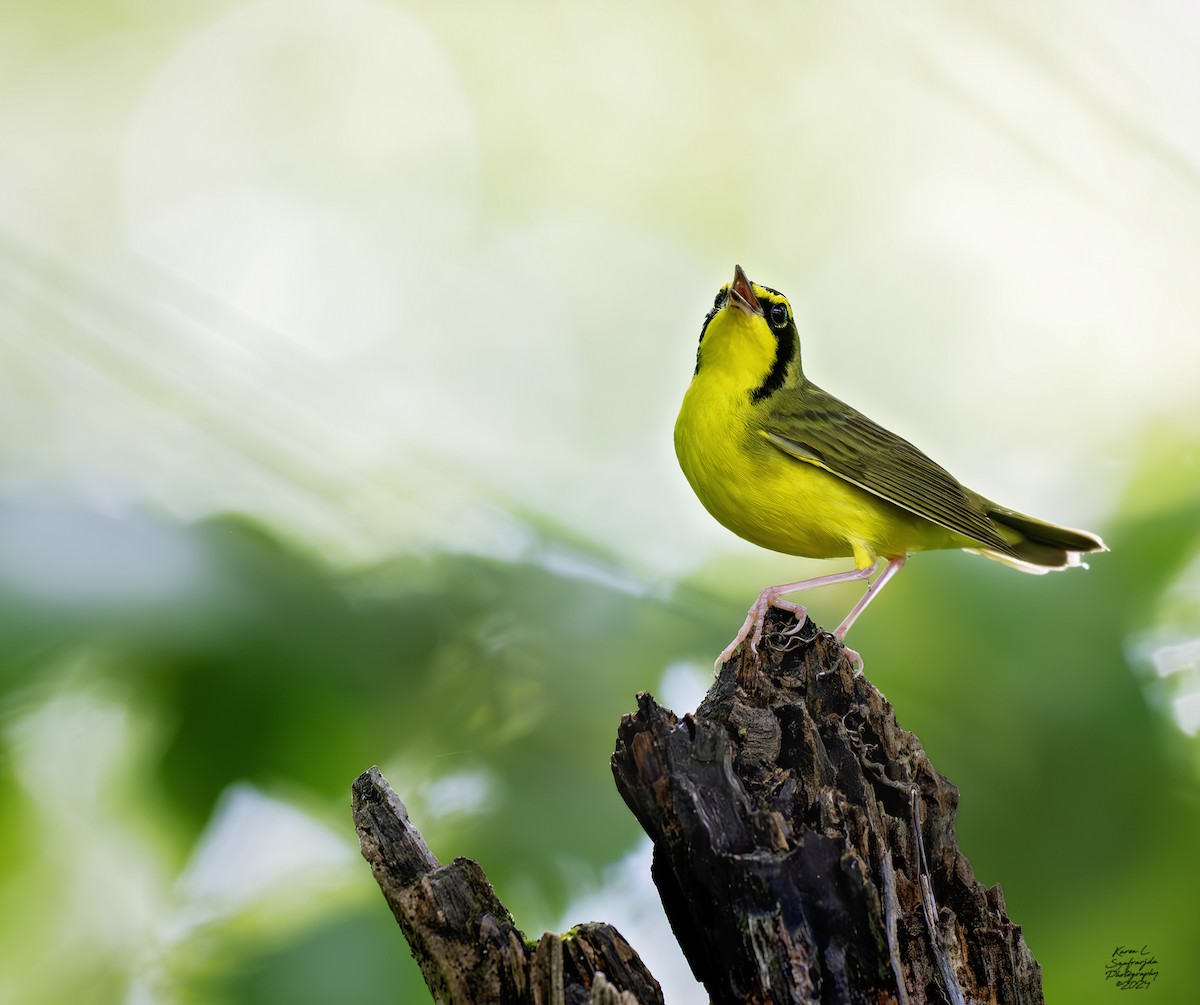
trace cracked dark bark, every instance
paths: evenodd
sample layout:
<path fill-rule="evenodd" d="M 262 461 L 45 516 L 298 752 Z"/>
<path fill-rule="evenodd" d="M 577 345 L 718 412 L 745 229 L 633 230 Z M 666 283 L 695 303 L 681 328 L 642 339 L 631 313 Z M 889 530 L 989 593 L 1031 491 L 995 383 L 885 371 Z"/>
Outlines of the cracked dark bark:
<path fill-rule="evenodd" d="M 772 610 L 758 657 L 740 652 L 726 665 L 696 713 L 680 719 L 642 693 L 638 711 L 623 718 L 612 766 L 620 792 L 655 844 L 653 872 L 676 938 L 715 1003 L 981 1003 L 1042 1003 L 1040 968 L 1006 912 L 1000 887 L 983 888 L 958 846 L 953 826 L 959 791 L 935 770 L 916 737 L 899 727 L 891 706 L 867 679 L 855 672 L 830 635 L 784 636 L 791 616 Z"/>

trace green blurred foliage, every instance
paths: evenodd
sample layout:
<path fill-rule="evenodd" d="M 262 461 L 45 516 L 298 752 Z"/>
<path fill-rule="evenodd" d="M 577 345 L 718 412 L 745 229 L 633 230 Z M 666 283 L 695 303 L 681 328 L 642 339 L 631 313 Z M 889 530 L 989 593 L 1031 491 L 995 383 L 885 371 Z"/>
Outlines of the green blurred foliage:
<path fill-rule="evenodd" d="M 8 737 L 48 699 L 102 693 L 137 711 L 124 784 L 104 811 L 163 853 L 163 889 L 195 852 L 231 784 L 247 783 L 296 805 L 350 842 L 347 784 L 371 763 L 380 763 L 442 859 L 464 853 L 481 861 L 520 923 L 535 935 L 636 842 L 638 830 L 612 787 L 607 761 L 620 715 L 675 662 L 706 662 L 739 620 L 742 597 L 722 599 L 686 582 L 669 598 L 658 596 L 603 552 L 543 528 L 523 561 L 449 553 L 404 557 L 346 576 L 250 520 L 230 516 L 180 528 L 139 513 L 116 519 L 58 505 L 44 509 L 58 537 L 86 554 L 88 539 L 133 542 L 194 558 L 181 586 L 147 599 L 136 590 L 138 556 L 100 548 L 90 573 L 114 600 L 95 606 L 7 589 L 3 610 L 3 705 Z M 1117 524 L 1090 572 L 1035 578 L 954 553 L 916 558 L 856 631 L 869 673 L 962 793 L 959 836 L 982 881 L 1003 883 L 1009 907 L 1044 966 L 1049 1000 L 1081 1001 L 1100 992 L 1108 944 L 1144 942 L 1164 957 L 1162 992 L 1200 980 L 1200 962 L 1183 951 L 1200 932 L 1193 902 L 1200 876 L 1193 839 L 1200 831 L 1194 748 L 1130 674 L 1125 643 L 1200 544 L 1200 497 Z M 312 904 L 292 925 L 243 907 L 200 926 L 156 962 L 153 979 L 177 1001 L 316 1003 L 352 993 L 353 1001 L 420 1000 L 422 985 L 364 865 L 336 880 L 350 894 Z M 3 934 L 46 967 L 63 948 L 52 934 L 80 876 L 69 869 L 35 895 L 57 871 L 29 808 L 40 799 L 71 803 L 75 781 L 68 755 L 51 794 L 31 792 L 10 772 L 0 773 L 0 847 L 6 860 L 35 863 L 31 873 L 7 872 L 0 888 L 6 918 L 28 916 L 30 897 L 43 896 L 40 936 Z M 86 986 L 92 1001 L 118 1001 L 145 958 L 98 952 L 65 968 L 40 1001 L 66 1001 Z"/>
<path fill-rule="evenodd" d="M 87 553 L 89 541 L 151 541 L 156 548 L 192 556 L 199 568 L 171 598 L 87 605 L 9 593 L 4 602 L 3 707 L 10 723 L 58 695 L 94 691 L 123 697 L 151 725 L 155 740 L 134 769 L 135 786 L 111 812 L 144 815 L 169 844 L 169 859 L 178 869 L 200 840 L 229 785 L 246 782 L 297 803 L 351 839 L 347 802 L 350 779 L 380 762 L 443 860 L 466 853 L 482 862 L 506 901 L 535 935 L 561 915 L 570 896 L 598 883 L 602 867 L 631 849 L 639 831 L 616 794 L 608 767 L 617 722 L 639 689 L 655 687 L 668 663 L 715 651 L 720 621 L 704 619 L 705 605 L 687 607 L 651 595 L 600 552 L 586 553 L 563 541 L 542 541 L 542 560 L 518 561 L 450 554 L 402 558 L 347 578 L 249 521 L 229 516 L 178 529 L 139 513 L 116 520 L 57 505 L 47 510 L 55 535 Z M 336 959 L 343 978 L 382 988 L 393 984 L 403 942 L 379 938 L 379 925 L 392 925 L 380 900 L 369 898 L 348 916 L 342 903 L 294 944 L 262 931 L 234 953 L 207 951 L 208 967 L 188 961 L 172 980 L 216 982 L 225 988 L 215 1000 L 327 1001 L 339 977 L 307 982 L 291 971 Z M 38 857 L 36 834 L 20 826 L 31 798 L 5 773 L 0 796 L 10 861 Z M 118 597 L 137 556 L 104 546 L 92 554 L 109 564 L 88 573 Z M 4 882 L 0 898 L 15 905 L 31 893 L 16 874 Z M 439 780 L 469 782 L 466 803 L 456 812 Z M 210 926 L 203 939 L 227 942 L 244 929 L 244 917 L 229 917 L 229 934 Z M 66 774 L 53 798 L 71 802 L 72 781 Z M 369 935 L 352 954 L 339 952 L 361 929 Z M 81 967 L 87 983 L 99 979 L 95 967 Z"/>

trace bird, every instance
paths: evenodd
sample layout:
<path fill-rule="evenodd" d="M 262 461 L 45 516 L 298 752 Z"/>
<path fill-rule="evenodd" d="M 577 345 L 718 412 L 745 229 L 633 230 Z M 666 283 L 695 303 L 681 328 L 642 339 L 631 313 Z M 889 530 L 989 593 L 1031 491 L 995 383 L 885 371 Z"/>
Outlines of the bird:
<path fill-rule="evenodd" d="M 740 537 L 769 550 L 814 559 L 853 558 L 854 569 L 764 588 L 752 605 L 738 634 L 716 661 L 724 665 L 745 641 L 756 653 L 769 607 L 794 613 L 797 633 L 808 616 L 803 606 L 783 598 L 803 590 L 845 582 L 867 581 L 866 591 L 832 634 L 842 645 L 851 626 L 915 551 L 964 548 L 1025 572 L 1040 573 L 1083 565 L 1082 555 L 1108 550 L 1099 536 L 1034 518 L 997 504 L 967 487 L 916 447 L 811 382 L 804 374 L 795 316 L 787 298 L 777 290 L 751 282 L 739 264 L 732 281 L 721 288 L 702 324 L 694 374 L 683 398 L 674 429 L 674 446 L 683 472 L 700 502 L 717 521 Z M 862 670 L 861 656 L 847 649 Z"/>

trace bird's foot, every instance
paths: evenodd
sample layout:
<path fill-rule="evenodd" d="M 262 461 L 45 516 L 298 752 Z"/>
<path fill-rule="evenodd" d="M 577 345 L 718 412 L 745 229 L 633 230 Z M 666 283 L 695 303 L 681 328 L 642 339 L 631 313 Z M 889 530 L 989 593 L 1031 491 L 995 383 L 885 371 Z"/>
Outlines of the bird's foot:
<path fill-rule="evenodd" d="M 849 627 L 849 623 L 845 622 L 835 630 L 833 634 L 837 641 L 842 644 L 844 652 L 849 658 L 856 674 L 862 675 L 865 665 L 860 653 L 845 646 L 844 639 Z"/>
<path fill-rule="evenodd" d="M 775 588 L 769 588 L 761 593 L 749 610 L 746 619 L 735 637 L 717 658 L 715 666 L 717 670 L 730 659 L 742 644 L 748 640 L 750 652 L 756 655 L 758 644 L 761 640 L 766 613 L 770 607 L 792 612 L 796 619 L 796 623 L 792 628 L 785 630 L 784 635 L 793 635 L 800 631 L 807 618 L 806 609 L 799 604 L 781 599 L 781 592 Z"/>

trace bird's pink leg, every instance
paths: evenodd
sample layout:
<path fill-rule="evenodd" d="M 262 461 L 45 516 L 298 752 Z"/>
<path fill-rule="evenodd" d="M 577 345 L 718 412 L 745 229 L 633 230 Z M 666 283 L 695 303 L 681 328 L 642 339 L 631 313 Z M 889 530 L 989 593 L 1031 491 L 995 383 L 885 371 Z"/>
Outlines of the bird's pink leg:
<path fill-rule="evenodd" d="M 746 619 L 736 637 L 717 658 L 718 666 L 728 661 L 740 645 L 749 637 L 750 652 L 756 652 L 762 634 L 764 618 L 768 609 L 772 606 L 793 612 L 797 619 L 797 631 L 807 616 L 804 608 L 798 604 L 779 599 L 784 595 L 798 591 L 869 578 L 878 567 L 878 560 L 871 565 L 849 571 L 771 587 L 763 590 L 749 610 Z M 861 602 L 852 614 L 856 616 L 866 604 Z M 839 637 L 839 641 L 849 624 L 844 622 Z M 868 598 L 873 593 L 869 587 Z"/>
<path fill-rule="evenodd" d="M 874 582 L 870 583 L 866 592 L 834 632 L 835 637 L 844 644 L 844 638 L 852 625 L 891 577 L 904 565 L 907 555 L 889 560 L 885 569 Z M 863 670 L 864 663 L 861 656 L 858 652 L 845 647 L 845 652 L 852 660 L 860 674 Z"/>
<path fill-rule="evenodd" d="M 905 563 L 907 556 L 901 556 L 889 560 L 885 569 L 873 583 L 869 584 L 868 589 L 833 633 L 839 641 L 843 641 L 849 629 L 883 587 Z"/>

